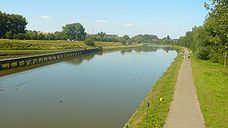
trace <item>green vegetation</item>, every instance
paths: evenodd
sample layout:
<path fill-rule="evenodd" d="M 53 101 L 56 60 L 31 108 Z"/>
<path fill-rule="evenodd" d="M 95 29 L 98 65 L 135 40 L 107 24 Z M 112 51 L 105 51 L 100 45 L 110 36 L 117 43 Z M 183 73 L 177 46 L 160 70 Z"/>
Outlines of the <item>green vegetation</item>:
<path fill-rule="evenodd" d="M 206 4 L 205 2 L 205 6 L 209 11 L 209 15 L 202 26 L 198 27 L 194 27 L 192 31 L 191 32 L 187 32 L 185 36 L 180 38 L 177 43 L 177 44 L 188 47 L 189 48 L 196 54 L 197 58 L 205 60 L 210 60 L 213 62 L 224 63 L 224 68 L 227 63 L 227 59 L 228 45 L 228 1 L 226 0 L 211 0 L 211 4 Z"/>
<path fill-rule="evenodd" d="M 84 31 L 86 30 L 80 23 L 76 23 L 68 24 L 62 27 L 62 31 L 50 32 L 42 32 L 34 30 L 25 30 L 27 23 L 26 19 L 23 16 L 15 14 L 9 14 L 0 12 L 0 29 L 0 38 L 7 39 L 28 40 L 67 40 L 82 41 L 87 38 L 89 38 L 95 41 L 100 42 L 121 42 L 123 46 L 124 45 L 130 45 L 132 44 L 143 43 L 170 44 L 172 41 L 170 37 L 168 36 L 162 39 L 160 39 L 155 35 L 146 34 L 142 35 L 142 34 L 134 36 L 135 37 L 129 37 L 128 35 L 120 36 L 112 34 L 107 34 L 104 32 L 99 32 L 96 34 L 88 34 Z"/>
<path fill-rule="evenodd" d="M 75 41 L 57 40 L 0 40 L 0 49 L 5 50 L 55 50 L 72 49 L 80 49 L 89 48 L 88 46 L 81 41 Z"/>
<path fill-rule="evenodd" d="M 95 42 L 90 38 L 88 38 L 84 40 L 84 43 L 88 46 L 95 46 Z"/>
<path fill-rule="evenodd" d="M 147 112 L 146 104 L 148 101 L 151 105 L 148 111 L 148 122 L 149 126 L 148 127 L 157 127 L 162 128 L 164 124 L 170 107 L 170 103 L 171 103 L 175 87 L 176 79 L 177 81 L 178 72 L 183 60 L 182 54 L 179 54 L 175 59 L 173 63 L 172 64 L 154 86 L 152 90 L 148 93 L 144 100 L 139 106 L 136 111 L 126 124 L 124 128 L 143 128 L 147 127 L 146 112 Z"/>
<path fill-rule="evenodd" d="M 0 55 L 6 56 L 11 55 L 32 55 L 36 54 L 49 53 L 57 52 L 60 50 L 0 50 Z"/>
<path fill-rule="evenodd" d="M 23 33 L 25 32 L 25 28 L 27 24 L 27 22 L 25 18 L 26 17 L 24 17 L 20 15 L 13 14 L 9 14 L 3 13 L 0 10 L 0 38 L 6 38 L 10 39 L 14 37 L 13 36 L 14 34 Z"/>
<path fill-rule="evenodd" d="M 182 37 L 175 43 L 179 45 L 185 46 L 191 49 L 194 53 L 192 61 L 193 75 L 195 83 L 197 90 L 198 97 L 200 104 L 201 110 L 204 116 L 206 127 L 228 127 L 228 117 L 227 119 L 228 112 L 227 108 L 228 104 L 228 97 L 227 93 L 228 89 L 228 79 L 227 75 L 228 71 L 227 64 L 228 42 L 228 0 L 210 0 L 211 4 L 204 3 L 209 12 L 209 14 L 203 25 L 204 26 L 195 27 L 183 37 Z M 225 65 L 220 65 L 223 63 Z"/>
<path fill-rule="evenodd" d="M 62 33 L 66 36 L 67 39 L 76 40 L 84 40 L 86 36 L 85 29 L 80 23 L 74 23 L 72 24 L 68 24 L 64 26 L 63 25 L 63 29 Z"/>
<path fill-rule="evenodd" d="M 88 39 L 84 41 L 76 41 L 56 40 L 10 40 L 2 39 L 4 40 L 0 40 L 0 59 L 15 57 L 25 56 L 30 55 L 38 54 L 42 54 L 54 52 L 61 52 L 71 50 L 87 49 L 89 48 L 98 47 L 104 50 L 114 50 L 118 49 L 135 47 L 142 46 L 138 44 L 132 45 L 123 45 L 122 43 L 118 42 L 93 42 L 92 40 Z"/>
<path fill-rule="evenodd" d="M 228 125 L 228 107 L 227 109 L 228 103 L 228 79 L 227 75 L 223 73 L 223 65 L 216 63 L 212 63 L 209 61 L 202 60 L 196 59 L 196 57 L 195 56 L 192 60 L 193 75 L 194 79 L 195 85 L 197 89 L 198 98 L 200 103 L 200 107 L 204 117 L 206 127 L 211 128 L 218 128 L 227 127 Z"/>

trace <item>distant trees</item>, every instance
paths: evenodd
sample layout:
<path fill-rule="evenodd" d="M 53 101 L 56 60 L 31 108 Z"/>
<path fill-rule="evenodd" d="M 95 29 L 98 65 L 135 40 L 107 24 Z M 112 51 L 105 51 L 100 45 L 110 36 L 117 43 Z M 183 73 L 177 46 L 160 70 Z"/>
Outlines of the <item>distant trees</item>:
<path fill-rule="evenodd" d="M 108 42 L 120 42 L 124 45 L 130 45 L 136 43 L 171 43 L 167 41 L 172 40 L 170 39 L 160 39 L 155 35 L 144 34 L 144 35 L 140 34 L 133 37 L 129 37 L 128 35 L 120 36 L 112 34 L 107 34 L 104 32 L 99 32 L 95 34 L 86 34 L 85 29 L 80 23 L 76 23 L 68 24 L 62 27 L 62 31 L 51 33 L 47 32 L 33 31 L 29 30 L 25 30 L 27 23 L 26 19 L 23 16 L 14 14 L 8 14 L 0 12 L 0 38 L 15 39 L 36 40 L 66 40 L 68 39 L 73 40 L 77 40 L 81 41 L 87 39 L 89 40 L 84 41 L 89 45 L 94 45 L 91 43 L 87 43 L 92 41 L 91 40 L 95 41 Z"/>
<path fill-rule="evenodd" d="M 117 35 L 106 34 L 105 32 L 99 32 L 95 34 L 87 34 L 87 37 L 91 38 L 95 41 L 110 42 L 119 42 L 119 36 Z"/>
<path fill-rule="evenodd" d="M 75 23 L 71 24 L 68 24 L 64 26 L 63 27 L 63 34 L 65 34 L 68 39 L 75 40 L 84 40 L 86 36 L 85 28 L 79 23 Z"/>
<path fill-rule="evenodd" d="M 145 43 L 155 43 L 159 38 L 155 35 L 143 34 L 145 35 L 139 34 L 141 35 L 137 35 L 131 38 L 130 42 Z"/>
<path fill-rule="evenodd" d="M 88 34 L 87 37 L 91 38 L 95 41 L 110 42 L 120 42 L 125 45 L 127 44 L 140 43 L 157 43 L 160 39 L 155 35 L 151 35 L 147 34 L 143 35 L 137 35 L 133 37 L 130 38 L 128 35 L 121 36 L 123 37 L 117 35 L 113 35 L 107 34 L 103 32 L 100 32 L 96 34 Z"/>
<path fill-rule="evenodd" d="M 27 30 L 25 30 L 27 23 L 26 18 L 20 15 L 14 14 L 10 14 L 4 13 L 0 11 L 0 38 L 13 39 L 18 39 L 37 40 L 62 40 L 66 39 L 77 40 L 84 40 L 86 36 L 85 28 L 79 23 L 74 23 L 63 26 L 63 30 L 60 32 L 56 32 L 52 33 Z"/>
<path fill-rule="evenodd" d="M 14 34 L 23 33 L 25 32 L 25 30 L 27 23 L 27 22 L 24 16 L 13 14 L 7 14 L 0 11 L 0 38 L 9 38 L 9 39 L 13 38 L 13 36 Z"/>

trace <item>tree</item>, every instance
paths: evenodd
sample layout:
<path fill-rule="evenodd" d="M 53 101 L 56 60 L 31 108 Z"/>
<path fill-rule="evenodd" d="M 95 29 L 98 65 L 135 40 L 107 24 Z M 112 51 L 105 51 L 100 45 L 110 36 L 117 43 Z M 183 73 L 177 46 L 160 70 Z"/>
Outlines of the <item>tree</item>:
<path fill-rule="evenodd" d="M 1 38 L 5 37 L 6 33 L 6 32 L 10 32 L 12 35 L 13 36 L 14 34 L 23 33 L 25 32 L 25 28 L 27 24 L 27 22 L 25 18 L 26 17 L 20 16 L 22 15 L 13 14 L 9 14 L 3 13 L 0 11 L 0 38 Z"/>
<path fill-rule="evenodd" d="M 64 26 L 63 27 L 63 32 L 66 36 L 68 39 L 75 40 L 84 40 L 86 36 L 85 28 L 79 23 L 75 23 L 71 24 L 68 24 Z"/>
<path fill-rule="evenodd" d="M 45 39 L 48 40 L 54 40 L 55 38 L 55 34 L 51 33 L 49 33 L 45 35 Z"/>
<path fill-rule="evenodd" d="M 99 41 L 108 41 L 106 40 L 107 34 L 104 32 L 100 32 L 96 34 L 96 39 Z"/>
<path fill-rule="evenodd" d="M 12 39 L 13 37 L 12 32 L 6 32 L 5 35 L 6 39 Z"/>
<path fill-rule="evenodd" d="M 0 29 L 1 27 L 0 32 L 0 38 L 5 37 L 5 35 L 7 31 L 7 26 L 6 28 L 7 24 L 7 16 L 4 12 L 3 14 L 0 10 Z"/>
<path fill-rule="evenodd" d="M 95 42 L 90 38 L 86 38 L 84 41 L 84 43 L 88 46 L 95 46 Z"/>
<path fill-rule="evenodd" d="M 41 33 L 38 33 L 37 36 L 37 40 L 44 40 L 45 39 L 45 35 Z"/>
<path fill-rule="evenodd" d="M 57 40 L 62 40 L 67 39 L 66 35 L 62 32 L 56 32 L 52 35 L 54 35 L 54 39 Z"/>
<path fill-rule="evenodd" d="M 22 40 L 27 38 L 25 33 L 21 33 L 17 34 L 14 34 L 13 37 L 15 39 L 21 39 Z"/>
<path fill-rule="evenodd" d="M 226 67 L 227 62 L 228 42 L 228 0 L 209 0 L 213 2 L 210 4 L 205 3 L 205 8 L 209 10 L 209 14 L 204 23 L 203 26 L 198 27 L 194 27 L 191 32 L 187 32 L 185 36 L 181 37 L 178 41 L 179 46 L 180 45 L 185 46 L 193 50 L 200 59 L 209 59 L 214 62 L 224 63 L 224 70 Z"/>
<path fill-rule="evenodd" d="M 25 28 L 27 24 L 27 22 L 25 18 L 23 16 L 19 15 L 18 15 L 13 14 L 9 15 L 9 25 L 8 23 L 9 27 L 8 29 L 14 34 L 23 33 L 25 33 Z"/>
<path fill-rule="evenodd" d="M 122 38 L 121 44 L 122 43 L 123 45 L 127 45 L 126 44 L 130 38 L 128 35 L 124 35 Z"/>
<path fill-rule="evenodd" d="M 210 41 L 214 42 L 217 47 L 223 52 L 224 56 L 224 70 L 226 67 L 227 58 L 228 46 L 228 0 L 211 0 L 212 2 L 212 4 L 211 5 L 207 4 L 207 6 L 206 6 L 209 11 L 209 16 L 205 24 L 206 29 L 210 36 Z"/>
<path fill-rule="evenodd" d="M 38 35 L 37 31 L 32 31 L 30 30 L 26 32 L 26 33 L 28 37 L 28 39 L 33 40 L 37 40 L 37 33 Z"/>

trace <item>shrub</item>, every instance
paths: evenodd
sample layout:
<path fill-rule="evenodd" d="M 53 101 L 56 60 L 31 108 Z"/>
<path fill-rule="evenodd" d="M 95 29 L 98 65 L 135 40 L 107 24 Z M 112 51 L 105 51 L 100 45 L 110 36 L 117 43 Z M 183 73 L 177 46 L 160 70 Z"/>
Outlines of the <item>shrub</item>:
<path fill-rule="evenodd" d="M 95 42 L 90 38 L 88 38 L 84 40 L 84 43 L 88 46 L 95 46 Z"/>
<path fill-rule="evenodd" d="M 8 39 L 12 39 L 13 35 L 11 32 L 6 32 L 5 34 L 5 38 Z"/>
<path fill-rule="evenodd" d="M 201 47 L 197 49 L 196 54 L 198 58 L 204 60 L 208 60 L 209 59 L 209 55 L 210 51 L 207 47 Z"/>

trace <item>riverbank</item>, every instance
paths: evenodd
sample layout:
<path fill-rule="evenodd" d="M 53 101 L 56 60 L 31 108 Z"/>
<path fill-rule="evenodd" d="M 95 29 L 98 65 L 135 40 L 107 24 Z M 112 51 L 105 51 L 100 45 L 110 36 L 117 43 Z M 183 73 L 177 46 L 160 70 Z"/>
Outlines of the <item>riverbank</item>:
<path fill-rule="evenodd" d="M 140 105 L 139 106 L 136 111 L 124 126 L 126 128 L 136 128 L 155 127 L 160 127 L 162 128 L 164 125 L 170 108 L 170 104 L 172 100 L 176 82 L 179 70 L 183 60 L 183 56 L 182 52 L 179 52 L 179 53 L 172 64 L 171 65 L 163 75 L 156 83 L 152 89 L 147 95 Z M 147 110 L 146 103 L 148 102 L 151 104 L 149 109 L 148 110 L 148 119 L 147 116 Z M 182 51 L 182 48 L 174 46 L 175 47 L 179 49 L 179 51 Z"/>
<path fill-rule="evenodd" d="M 124 45 L 119 42 L 95 42 L 95 46 L 94 47 L 90 46 L 88 46 L 82 41 L 75 41 L 55 40 L 8 40 L 2 39 L 4 40 L 0 40 L 0 60 L 3 59 L 15 58 L 27 56 L 42 54 L 60 52 L 65 52 L 75 50 L 81 50 L 86 49 L 99 47 L 106 51 L 109 50 L 117 50 L 126 48 L 130 48 L 142 46 L 138 44 L 130 45 Z"/>
<path fill-rule="evenodd" d="M 194 81 L 197 91 L 198 99 L 200 103 L 200 107 L 204 117 L 206 127 L 211 128 L 224 128 L 228 126 L 228 116 L 227 118 L 228 112 L 228 108 L 227 110 L 228 102 L 228 75 L 223 73 L 223 65 L 217 63 L 213 63 L 209 61 L 207 61 L 196 59 L 196 57 L 192 57 L 192 65 Z"/>

